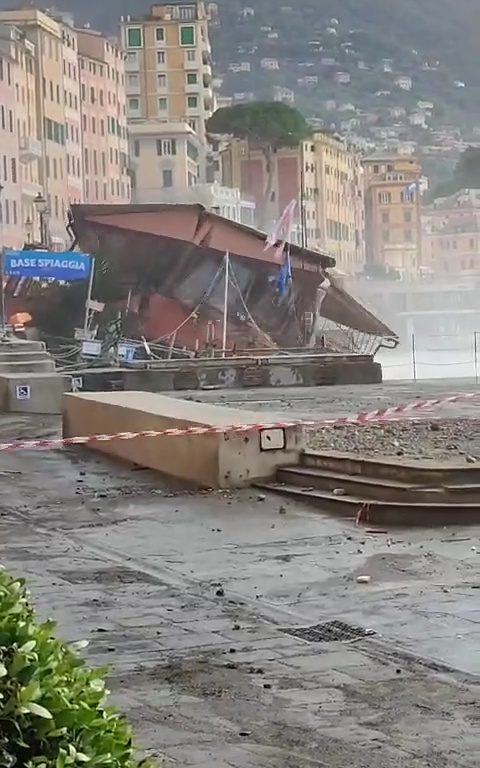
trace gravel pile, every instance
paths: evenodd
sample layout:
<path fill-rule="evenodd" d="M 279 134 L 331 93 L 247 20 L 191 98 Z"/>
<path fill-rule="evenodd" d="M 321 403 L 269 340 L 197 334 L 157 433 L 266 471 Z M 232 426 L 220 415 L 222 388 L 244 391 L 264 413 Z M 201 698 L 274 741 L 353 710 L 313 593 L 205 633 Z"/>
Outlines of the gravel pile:
<path fill-rule="evenodd" d="M 473 420 L 453 420 L 406 422 L 378 423 L 362 426 L 326 427 L 309 433 L 308 443 L 310 448 L 321 451 L 334 451 L 347 452 L 372 457 L 403 457 L 424 460 L 464 461 L 473 463 L 474 459 L 480 461 L 480 430 L 477 422 Z"/>

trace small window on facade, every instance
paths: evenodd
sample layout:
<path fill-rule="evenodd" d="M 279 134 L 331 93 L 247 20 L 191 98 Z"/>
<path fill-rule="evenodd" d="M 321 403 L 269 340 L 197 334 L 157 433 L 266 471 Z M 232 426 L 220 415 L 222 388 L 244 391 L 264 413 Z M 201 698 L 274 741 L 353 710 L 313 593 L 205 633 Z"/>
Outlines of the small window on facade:
<path fill-rule="evenodd" d="M 127 29 L 127 43 L 128 47 L 137 48 L 141 48 L 143 44 L 143 40 L 142 29 L 139 27 L 132 27 Z"/>
<path fill-rule="evenodd" d="M 195 96 L 188 96 L 187 99 L 187 104 L 188 108 L 192 109 L 196 109 L 198 105 L 198 98 Z"/>
<path fill-rule="evenodd" d="M 165 29 L 162 27 L 157 27 L 156 30 L 156 41 L 159 42 L 164 42 L 165 38 Z"/>
<path fill-rule="evenodd" d="M 180 29 L 180 44 L 183 46 L 195 46 L 195 30 L 194 26 L 182 26 Z"/>
<path fill-rule="evenodd" d="M 191 72 L 192 73 L 187 73 L 187 84 L 190 85 L 194 85 L 198 83 L 198 77 L 197 73 Z"/>

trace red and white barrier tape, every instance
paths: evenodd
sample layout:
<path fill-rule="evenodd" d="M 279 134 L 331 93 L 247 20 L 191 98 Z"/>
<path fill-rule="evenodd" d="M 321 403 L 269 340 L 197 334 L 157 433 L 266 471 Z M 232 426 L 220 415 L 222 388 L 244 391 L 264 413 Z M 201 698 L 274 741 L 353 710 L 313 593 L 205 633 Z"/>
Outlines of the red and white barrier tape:
<path fill-rule="evenodd" d="M 275 429 L 283 429 L 291 427 L 303 427 L 309 429 L 330 426 L 364 425 L 374 422 L 392 421 L 422 411 L 427 411 L 450 404 L 480 400 L 480 393 L 459 394 L 440 399 L 419 400 L 406 404 L 360 413 L 354 416 L 328 420 L 296 420 L 272 422 L 265 422 L 252 424 L 197 427 L 188 427 L 183 429 L 145 430 L 137 432 L 121 432 L 113 434 L 99 434 L 95 435 L 48 439 L 18 440 L 6 443 L 0 443 L 0 451 L 39 449 L 54 449 L 76 445 L 85 445 L 97 442 L 105 442 L 115 440 L 128 440 L 144 437 L 148 438 L 184 436 L 193 436 L 209 434 L 228 434 L 243 433 Z"/>

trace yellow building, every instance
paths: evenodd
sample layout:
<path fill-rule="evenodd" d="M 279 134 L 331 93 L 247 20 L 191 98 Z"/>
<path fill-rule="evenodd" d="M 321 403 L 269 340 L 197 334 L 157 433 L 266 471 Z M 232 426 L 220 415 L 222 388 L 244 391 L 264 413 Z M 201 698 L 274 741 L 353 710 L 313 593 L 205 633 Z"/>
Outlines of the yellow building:
<path fill-rule="evenodd" d="M 422 262 L 421 211 L 420 188 L 421 168 L 416 158 L 392 155 L 385 153 L 377 153 L 364 159 L 366 235 L 366 263 L 370 271 L 376 270 L 395 269 L 402 276 L 414 276 Z"/>
<path fill-rule="evenodd" d="M 204 180 L 199 178 L 200 168 L 205 163 L 205 148 L 195 131 L 186 122 L 175 122 L 161 123 L 157 120 L 142 120 L 130 125 L 132 199 L 133 203 L 154 203 L 158 202 L 171 203 L 191 200 L 190 192 L 196 189 L 199 182 Z"/>
<path fill-rule="evenodd" d="M 33 201 L 41 189 L 39 182 L 39 163 L 42 156 L 42 147 L 37 137 L 37 102 L 35 68 L 35 47 L 16 26 L 0 23 L 0 156 L 3 164 L 0 171 L 2 188 L 2 231 L 4 236 L 1 245 L 22 246 L 25 241 L 25 225 L 33 238 L 33 224 L 35 216 Z"/>
<path fill-rule="evenodd" d="M 338 271 L 355 274 L 363 270 L 364 253 L 363 172 L 359 157 L 344 141 L 330 133 L 316 133 L 297 148 L 283 148 L 275 155 L 272 182 L 263 228 L 270 229 L 292 199 L 298 200 L 298 216 L 292 235 L 294 241 L 310 248 L 326 251 L 336 259 Z M 267 184 L 267 172 L 265 158 L 260 150 L 250 147 L 247 141 L 233 140 L 221 152 L 223 184 L 241 189 L 242 194 L 252 195 L 256 202 L 257 209 L 261 210 Z"/>
<path fill-rule="evenodd" d="M 358 154 L 343 140 L 336 135 L 327 132 L 314 134 L 313 140 L 316 169 L 316 186 L 318 190 L 317 205 L 317 221 L 319 232 L 318 247 L 326 251 L 336 259 L 338 271 L 351 275 L 362 272 L 365 261 L 365 232 L 363 186 L 363 171 Z"/>
<path fill-rule="evenodd" d="M 28 6 L 28 8 L 0 12 L 0 22 L 15 25 L 35 47 L 36 115 L 36 135 L 30 134 L 29 139 L 38 139 L 41 144 L 41 158 L 39 164 L 39 175 L 40 193 L 46 202 L 50 245 L 54 248 L 62 248 L 67 240 L 65 231 L 66 213 L 69 203 L 69 195 L 67 173 L 67 141 L 72 147 L 71 152 L 78 155 L 81 135 L 67 133 L 69 122 L 79 123 L 79 104 L 74 102 L 68 107 L 69 91 L 64 85 L 64 48 L 77 49 L 76 32 L 68 25 L 48 14 Z M 38 240 L 42 236 L 34 219 L 33 240 Z M 81 193 L 81 174 L 76 188 Z M 78 85 L 79 72 L 76 65 L 75 79 Z M 70 114 L 67 120 L 66 103 Z"/>
<path fill-rule="evenodd" d="M 193 0 L 189 3 L 171 0 L 167 3 L 153 5 L 148 15 L 140 19 L 127 18 L 121 21 L 122 42 L 126 52 L 126 70 L 127 114 L 129 121 L 153 119 L 188 123 L 203 141 L 205 137 L 205 123 L 214 110 L 211 51 L 208 30 L 208 14 L 203 0 Z"/>

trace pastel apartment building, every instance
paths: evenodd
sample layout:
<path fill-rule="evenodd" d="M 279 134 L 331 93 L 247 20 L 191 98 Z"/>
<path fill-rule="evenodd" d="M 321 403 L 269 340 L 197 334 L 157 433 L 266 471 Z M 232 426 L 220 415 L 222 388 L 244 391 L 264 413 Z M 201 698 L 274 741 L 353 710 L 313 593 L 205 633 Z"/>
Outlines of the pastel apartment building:
<path fill-rule="evenodd" d="M 80 105 L 83 142 L 83 164 L 84 188 L 83 200 L 88 203 L 125 203 L 130 201 L 130 186 L 126 113 L 125 76 L 124 55 L 119 46 L 96 32 L 89 30 L 78 30 L 79 62 L 81 77 L 81 94 Z"/>
<path fill-rule="evenodd" d="M 356 274 L 362 270 L 365 261 L 364 238 L 364 226 L 363 172 L 358 154 L 344 142 L 333 134 L 324 132 L 317 132 L 298 147 L 284 148 L 278 151 L 275 158 L 271 194 L 267 206 L 267 228 L 271 228 L 291 200 L 298 200 L 297 219 L 292 235 L 294 241 L 309 248 L 326 251 L 336 259 L 338 269 L 347 274 Z M 262 209 L 264 193 L 267 188 L 267 175 L 265 159 L 260 150 L 249 146 L 247 141 L 234 140 L 222 152 L 223 183 L 230 187 L 238 187 L 243 195 L 254 199 L 258 211 Z"/>
<path fill-rule="evenodd" d="M 200 0 L 188 3 L 172 0 L 168 4 L 154 4 L 149 13 L 140 19 L 128 17 L 121 22 L 122 44 L 126 51 L 126 68 L 127 114 L 129 122 L 143 120 L 185 122 L 205 141 L 206 122 L 214 110 L 214 98 L 212 84 L 212 61 L 208 25 L 209 17 L 204 2 Z"/>
<path fill-rule="evenodd" d="M 87 87 L 85 68 L 81 68 L 81 61 L 95 59 L 104 74 L 96 83 L 88 81 L 88 88 L 94 87 L 96 93 L 105 88 L 104 119 L 111 119 L 111 133 L 107 146 L 109 162 L 107 166 L 108 180 L 107 190 L 102 186 L 95 200 L 105 202 L 129 202 L 130 191 L 127 169 L 127 146 L 123 62 L 123 55 L 118 47 L 110 44 L 102 36 L 76 29 L 72 17 L 29 7 L 15 10 L 0 11 L 1 58 L 8 77 L 0 80 L 0 103 L 6 107 L 5 130 L 0 119 L 1 142 L 0 181 L 2 185 L 3 237 L 6 245 L 18 246 L 25 242 L 36 242 L 57 250 L 63 249 L 70 241 L 65 229 L 68 209 L 71 203 L 87 200 L 87 184 L 90 197 L 90 179 L 85 173 L 85 156 L 96 150 L 93 130 L 83 130 L 85 107 L 81 98 Z M 107 81 L 110 90 L 115 90 L 115 104 L 108 108 Z M 10 109 L 13 113 L 14 132 L 10 132 Z M 112 70 L 110 54 L 115 63 Z"/>

